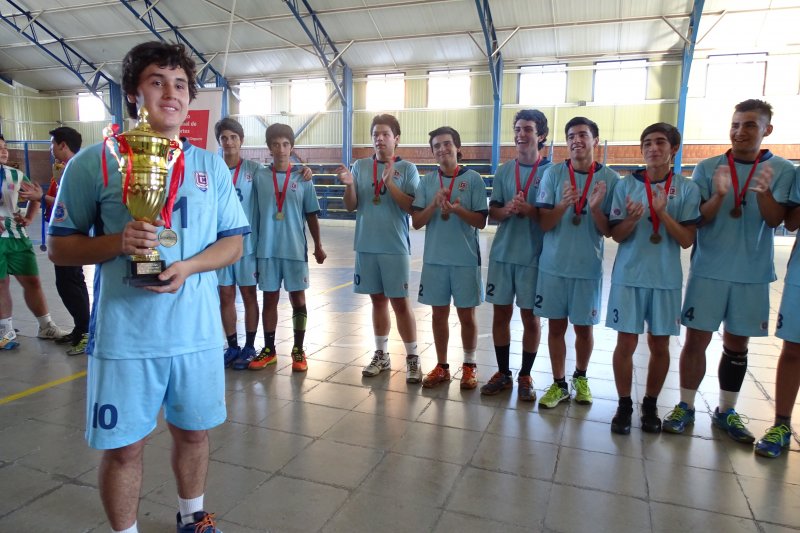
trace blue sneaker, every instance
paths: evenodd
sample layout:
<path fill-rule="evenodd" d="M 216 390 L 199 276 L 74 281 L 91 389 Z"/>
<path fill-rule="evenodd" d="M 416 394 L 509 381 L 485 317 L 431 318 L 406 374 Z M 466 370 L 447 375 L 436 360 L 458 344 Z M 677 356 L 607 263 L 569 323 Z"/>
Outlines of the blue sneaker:
<path fill-rule="evenodd" d="M 783 424 L 782 425 L 770 427 L 762 438 L 755 444 L 755 453 L 761 456 L 771 458 L 777 458 L 781 453 L 783 449 L 789 449 L 792 433 L 790 428 Z"/>
<path fill-rule="evenodd" d="M 222 531 L 215 526 L 213 514 L 206 513 L 205 511 L 198 511 L 193 514 L 194 521 L 185 525 L 182 522 L 180 513 L 177 514 L 177 533 L 222 533 Z"/>
<path fill-rule="evenodd" d="M 232 366 L 234 370 L 243 370 L 248 369 L 250 363 L 257 355 L 254 347 L 246 346 L 240 350 L 239 357 L 235 360 L 233 362 Z"/>
<path fill-rule="evenodd" d="M 693 425 L 695 420 L 695 409 L 689 409 L 687 404 L 684 402 L 680 402 L 665 417 L 662 423 L 662 430 L 666 432 L 680 434 L 684 432 L 687 426 Z"/>
<path fill-rule="evenodd" d="M 742 443 L 751 444 L 755 441 L 755 437 L 746 427 L 739 414 L 732 408 L 721 414 L 718 407 L 716 408 L 712 417 L 713 424 L 719 428 L 725 430 L 730 437 L 734 440 Z"/>
<path fill-rule="evenodd" d="M 229 346 L 224 352 L 224 368 L 230 368 L 236 360 L 240 357 L 240 353 L 241 349 L 237 346 Z"/>

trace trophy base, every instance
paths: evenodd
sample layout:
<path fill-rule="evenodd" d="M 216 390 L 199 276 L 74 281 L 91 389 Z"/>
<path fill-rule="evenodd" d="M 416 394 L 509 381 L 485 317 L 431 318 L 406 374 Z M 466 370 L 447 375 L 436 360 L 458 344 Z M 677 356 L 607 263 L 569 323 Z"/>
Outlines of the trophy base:
<path fill-rule="evenodd" d="M 170 280 L 161 280 L 157 277 L 166 267 L 164 260 L 132 260 L 128 262 L 129 268 L 129 276 L 123 277 L 123 282 L 129 286 L 138 288 L 154 286 L 164 286 L 169 284 Z"/>

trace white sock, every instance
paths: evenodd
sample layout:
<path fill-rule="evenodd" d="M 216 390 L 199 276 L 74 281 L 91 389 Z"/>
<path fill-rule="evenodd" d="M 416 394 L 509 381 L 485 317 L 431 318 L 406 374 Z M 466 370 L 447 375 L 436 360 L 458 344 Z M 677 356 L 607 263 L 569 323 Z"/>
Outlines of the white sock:
<path fill-rule="evenodd" d="M 114 530 L 112 527 L 112 533 L 138 533 L 138 531 L 137 522 L 134 522 L 134 524 L 128 528 L 127 528 L 123 530 Z"/>
<path fill-rule="evenodd" d="M 464 360 L 464 364 L 476 364 L 476 350 L 464 350 L 463 354 Z"/>
<path fill-rule="evenodd" d="M 688 389 L 684 388 L 680 388 L 680 400 L 685 403 L 686 403 L 689 409 L 694 409 L 694 404 L 697 392 L 697 390 Z"/>
<path fill-rule="evenodd" d="M 36 318 L 37 320 L 40 328 L 44 328 L 47 327 L 52 320 L 50 315 L 49 313 Z"/>
<path fill-rule="evenodd" d="M 381 351 L 385 354 L 388 352 L 388 336 L 374 336 L 375 342 L 376 350 Z"/>
<path fill-rule="evenodd" d="M 0 333 L 4 333 L 9 331 L 13 329 L 12 321 L 12 317 L 8 317 L 10 318 L 0 319 Z"/>
<path fill-rule="evenodd" d="M 725 413 L 730 409 L 734 409 L 736 405 L 738 398 L 739 393 L 731 391 L 719 390 L 719 404 L 718 408 L 720 413 Z"/>
<path fill-rule="evenodd" d="M 204 494 L 203 494 L 195 498 L 187 499 L 178 498 L 179 507 L 179 511 L 181 515 L 182 523 L 185 524 L 194 522 L 193 514 L 198 511 L 202 511 L 204 502 Z"/>
<path fill-rule="evenodd" d="M 408 342 L 404 343 L 407 356 L 408 357 L 415 357 L 418 355 L 417 352 L 417 343 L 418 342 L 414 341 L 412 342 Z"/>

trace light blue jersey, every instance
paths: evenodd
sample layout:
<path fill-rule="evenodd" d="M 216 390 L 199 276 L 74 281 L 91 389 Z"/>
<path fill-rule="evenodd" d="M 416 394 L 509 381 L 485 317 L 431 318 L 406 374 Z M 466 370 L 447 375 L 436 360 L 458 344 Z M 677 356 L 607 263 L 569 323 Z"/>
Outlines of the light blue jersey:
<path fill-rule="evenodd" d="M 241 159 L 238 174 L 235 167 L 230 168 L 231 178 L 235 181 L 233 185 L 249 223 L 250 223 L 251 229 L 256 230 L 253 223 L 256 210 L 256 202 L 253 184 L 257 171 L 264 166 L 255 161 Z M 257 235 L 254 231 L 244 237 L 243 246 L 243 256 L 254 254 L 256 250 Z"/>
<path fill-rule="evenodd" d="M 356 223 L 354 239 L 354 251 L 378 254 L 410 254 L 409 215 L 395 202 L 385 184 L 381 185 L 378 205 L 372 201 L 375 197 L 374 174 L 379 184 L 386 164 L 378 162 L 377 171 L 373 174 L 375 157 L 356 160 L 351 169 L 356 189 L 357 200 Z M 394 164 L 394 174 L 393 179 L 402 192 L 414 198 L 420 179 L 416 166 L 398 157 Z"/>
<path fill-rule="evenodd" d="M 800 246 L 798 243 L 798 237 L 800 237 L 800 232 L 797 233 L 788 264 L 785 279 L 785 284 L 793 285 L 800 287 Z M 800 205 L 800 166 L 796 171 L 796 175 L 791 188 L 788 202 L 790 207 L 794 208 Z"/>
<path fill-rule="evenodd" d="M 214 271 L 198 273 L 187 278 L 175 294 L 159 294 L 125 285 L 122 280 L 128 273 L 128 256 L 121 255 L 96 266 L 95 291 L 90 335 L 92 356 L 104 359 L 134 359 L 166 357 L 222 348 L 223 333 L 218 313 L 211 312 L 219 307 L 217 277 Z M 249 233 L 249 225 L 236 195 L 225 163 L 219 156 L 193 146 L 184 140 L 185 175 L 173 207 L 172 228 L 178 235 L 178 244 L 168 248 L 158 245 L 157 250 L 167 265 L 193 257 L 221 238 Z M 50 235 L 65 236 L 76 234 L 88 235 L 93 229 L 96 236 L 121 233 L 132 218 L 122 199 L 122 177 L 115 159 L 107 156 L 109 184 L 104 187 L 101 157 L 102 142 L 82 150 L 70 160 L 61 181 L 49 230 Z"/>
<path fill-rule="evenodd" d="M 698 228 L 696 244 L 693 251 L 690 271 L 692 275 L 713 279 L 741 283 L 768 283 L 776 279 L 773 261 L 773 231 L 761 216 L 755 192 L 747 190 L 740 218 L 734 218 L 729 214 L 734 207 L 734 189 L 733 185 L 723 199 L 720 210 L 715 217 Z M 759 165 L 771 165 L 774 174 L 770 188 L 777 203 L 786 204 L 795 172 L 792 163 L 767 151 L 761 158 Z M 714 193 L 713 176 L 718 166 L 728 166 L 727 156 L 723 154 L 703 161 L 697 165 L 693 174 L 693 180 L 700 189 L 701 201 L 708 201 Z M 739 183 L 743 187 L 754 164 L 736 161 L 735 165 Z"/>
<path fill-rule="evenodd" d="M 668 234 L 662 223 L 659 228 L 660 242 L 656 244 L 649 241 L 653 231 L 643 173 L 641 170 L 622 179 L 614 190 L 610 219 L 612 225 L 619 223 L 628 216 L 626 208 L 627 198 L 632 202 L 641 202 L 645 207 L 645 215 L 640 219 L 627 239 L 619 244 L 611 279 L 612 283 L 633 287 L 660 289 L 680 289 L 682 285 L 682 275 L 680 255 L 681 248 L 678 242 Z M 699 209 L 700 199 L 699 190 L 691 180 L 679 175 L 673 175 L 670 188 L 668 192 L 667 211 L 672 218 L 682 225 L 698 224 L 700 217 Z M 666 179 L 658 183 L 653 183 L 652 187 L 666 186 Z"/>
<path fill-rule="evenodd" d="M 604 236 L 599 232 L 589 211 L 589 198 L 592 193 L 588 190 L 582 212 L 580 225 L 575 226 L 572 222 L 575 212 L 572 206 L 566 210 L 562 218 L 554 228 L 544 234 L 543 246 L 539 261 L 539 270 L 555 276 L 580 279 L 601 279 L 604 244 Z M 536 206 L 551 209 L 562 200 L 565 183 L 571 183 L 567 163 L 563 162 L 550 166 L 546 171 L 540 185 Z M 620 178 L 616 172 L 596 162 L 591 189 L 600 181 L 606 182 L 606 196 L 601 209 L 607 216 L 610 212 L 614 189 Z M 588 177 L 588 173 L 575 171 L 576 187 L 580 198 Z"/>
<path fill-rule="evenodd" d="M 441 218 L 440 210 L 436 210 L 426 227 L 423 263 L 456 266 L 481 266 L 478 238 L 478 229 L 468 224 L 451 212 L 447 221 Z M 482 178 L 476 171 L 461 167 L 455 179 L 450 200 L 453 204 L 457 199 L 464 208 L 475 212 L 488 213 L 486 188 Z M 422 210 L 431 202 L 438 191 L 442 188 L 438 170 L 425 174 L 421 179 L 415 195 L 413 205 L 415 209 Z M 446 189 L 450 188 L 452 177 L 443 176 L 442 181 Z"/>
<path fill-rule="evenodd" d="M 527 217 L 521 218 L 514 215 L 499 223 L 490 252 L 490 260 L 506 263 L 528 266 L 537 266 L 542 247 L 543 233 L 537 222 Z M 490 204 L 501 208 L 515 197 L 517 193 L 516 168 L 516 159 L 505 163 L 498 168 L 493 181 L 493 187 Z M 538 196 L 539 186 L 546 169 L 550 167 L 550 161 L 542 159 L 534 175 L 530 176 L 534 166 L 520 164 L 520 185 L 523 190 L 530 179 L 531 180 L 526 199 L 529 204 L 534 205 Z"/>
<path fill-rule="evenodd" d="M 286 193 L 281 212 L 283 219 L 278 221 L 278 209 L 271 165 L 259 170 L 255 178 L 255 193 L 257 204 L 256 222 L 258 239 L 256 256 L 260 259 L 286 259 L 298 261 L 307 261 L 307 241 L 305 233 L 305 215 L 317 213 L 320 209 L 314 186 L 312 181 L 303 181 L 301 168 L 293 168 L 289 180 L 286 184 Z M 277 172 L 278 191 L 283 191 L 287 172 Z"/>

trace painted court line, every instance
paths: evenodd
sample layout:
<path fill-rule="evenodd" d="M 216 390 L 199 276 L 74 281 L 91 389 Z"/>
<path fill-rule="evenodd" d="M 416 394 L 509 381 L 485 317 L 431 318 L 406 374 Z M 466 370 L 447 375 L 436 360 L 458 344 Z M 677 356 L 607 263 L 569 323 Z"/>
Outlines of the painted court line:
<path fill-rule="evenodd" d="M 28 389 L 18 393 L 1 398 L 0 399 L 0 405 L 4 405 L 56 386 L 81 378 L 86 376 L 87 372 L 85 370 L 80 372 L 37 386 Z"/>

